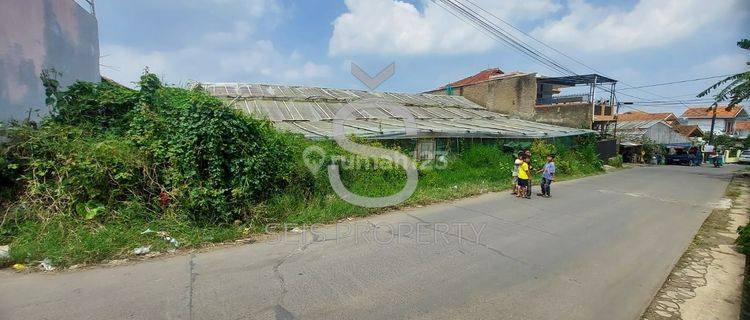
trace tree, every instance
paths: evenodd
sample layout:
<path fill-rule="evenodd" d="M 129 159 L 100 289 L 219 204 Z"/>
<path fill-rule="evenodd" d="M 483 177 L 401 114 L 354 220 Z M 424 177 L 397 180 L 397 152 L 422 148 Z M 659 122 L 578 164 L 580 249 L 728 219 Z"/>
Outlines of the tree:
<path fill-rule="evenodd" d="M 721 80 L 697 95 L 698 98 L 706 96 L 711 92 L 719 88 L 723 87 L 714 97 L 715 103 L 720 103 L 729 99 L 728 108 L 736 105 L 750 97 L 750 70 L 730 76 Z M 741 48 L 750 51 L 750 39 L 743 39 L 736 43 Z M 750 67 L 750 62 L 745 63 Z"/>

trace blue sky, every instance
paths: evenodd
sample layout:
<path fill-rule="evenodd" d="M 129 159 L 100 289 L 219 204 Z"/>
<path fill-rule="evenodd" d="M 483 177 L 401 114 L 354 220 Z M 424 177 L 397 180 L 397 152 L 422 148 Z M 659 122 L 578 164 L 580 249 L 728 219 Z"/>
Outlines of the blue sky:
<path fill-rule="evenodd" d="M 404 92 L 425 91 L 491 67 L 550 75 L 558 74 L 493 40 L 429 1 L 361 0 L 332 1 L 248 0 L 122 0 L 97 2 L 103 74 L 123 83 L 135 81 L 145 65 L 171 83 L 183 84 L 190 80 L 209 82 L 252 82 L 366 89 L 350 74 L 349 63 L 354 61 L 373 74 L 391 62 L 396 62 L 396 75 L 377 89 Z M 732 73 L 743 71 L 750 57 L 735 45 L 737 39 L 750 37 L 750 2 L 743 0 L 637 0 L 615 1 L 577 0 L 471 0 L 550 45 L 621 81 L 634 86 Z M 648 88 L 649 93 L 631 89 L 622 92 L 650 100 L 665 100 L 657 96 L 689 98 L 709 84 L 710 80 L 679 85 Z M 591 71 L 557 54 L 555 58 L 579 74 Z M 666 110 L 662 107 L 642 107 L 646 110 Z M 620 100 L 637 100 L 623 95 Z"/>

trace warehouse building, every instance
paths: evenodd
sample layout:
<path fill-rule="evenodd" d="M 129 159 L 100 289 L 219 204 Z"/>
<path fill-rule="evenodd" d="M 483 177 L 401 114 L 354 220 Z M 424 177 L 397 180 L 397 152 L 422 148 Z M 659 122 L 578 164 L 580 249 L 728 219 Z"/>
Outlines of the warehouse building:
<path fill-rule="evenodd" d="M 342 123 L 346 134 L 371 139 L 397 141 L 408 148 L 418 160 L 432 159 L 468 139 L 473 141 L 492 140 L 524 140 L 552 138 L 562 138 L 594 133 L 590 130 L 556 126 L 511 117 L 492 111 L 461 96 L 380 92 L 312 87 L 233 83 L 202 83 L 201 87 L 212 95 L 253 116 L 270 120 L 278 129 L 301 134 L 310 139 L 332 139 L 334 135 L 334 123 Z M 414 120 L 414 131 L 406 130 L 404 118 L 393 110 L 405 110 Z M 353 116 L 342 118 L 340 111 L 345 108 L 351 108 Z"/>

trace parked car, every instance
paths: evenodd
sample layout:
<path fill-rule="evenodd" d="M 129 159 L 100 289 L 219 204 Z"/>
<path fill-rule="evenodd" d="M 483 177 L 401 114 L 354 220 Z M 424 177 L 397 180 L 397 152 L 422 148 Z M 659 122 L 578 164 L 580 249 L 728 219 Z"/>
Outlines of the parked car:
<path fill-rule="evenodd" d="M 667 155 L 665 158 L 665 164 L 670 165 L 674 164 L 679 165 L 690 165 L 693 158 L 688 153 L 684 152 L 678 152 L 676 153 Z"/>
<path fill-rule="evenodd" d="M 744 150 L 740 155 L 738 160 L 741 164 L 742 163 L 750 164 L 750 150 Z"/>

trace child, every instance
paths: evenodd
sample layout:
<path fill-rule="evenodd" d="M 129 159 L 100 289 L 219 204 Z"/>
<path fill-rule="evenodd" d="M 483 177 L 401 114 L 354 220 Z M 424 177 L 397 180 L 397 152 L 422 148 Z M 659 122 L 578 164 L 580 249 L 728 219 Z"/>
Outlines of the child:
<path fill-rule="evenodd" d="M 529 180 L 531 176 L 529 166 L 530 159 L 528 156 L 524 155 L 522 159 L 524 159 L 519 167 L 518 180 L 518 190 L 517 197 L 531 198 L 527 193 L 527 189 L 529 186 Z"/>
<path fill-rule="evenodd" d="M 519 153 L 516 158 L 514 162 L 514 165 L 512 173 L 512 189 L 511 194 L 517 194 L 518 190 L 518 178 L 519 168 L 523 161 L 522 159 L 523 153 Z"/>
<path fill-rule="evenodd" d="M 551 183 L 554 179 L 555 170 L 554 155 L 549 154 L 551 155 L 547 155 L 547 162 L 541 171 L 542 173 L 542 177 L 541 188 L 542 192 L 536 195 L 548 198 L 550 197 L 550 189 Z"/>
<path fill-rule="evenodd" d="M 526 198 L 530 198 L 532 193 L 532 187 L 533 189 L 532 182 L 533 184 L 532 175 L 534 168 L 530 160 L 532 157 L 531 151 L 529 149 L 525 149 L 524 152 L 525 157 L 528 157 L 529 161 L 527 161 L 527 163 L 529 167 L 529 175 L 528 184 L 526 188 Z"/>

